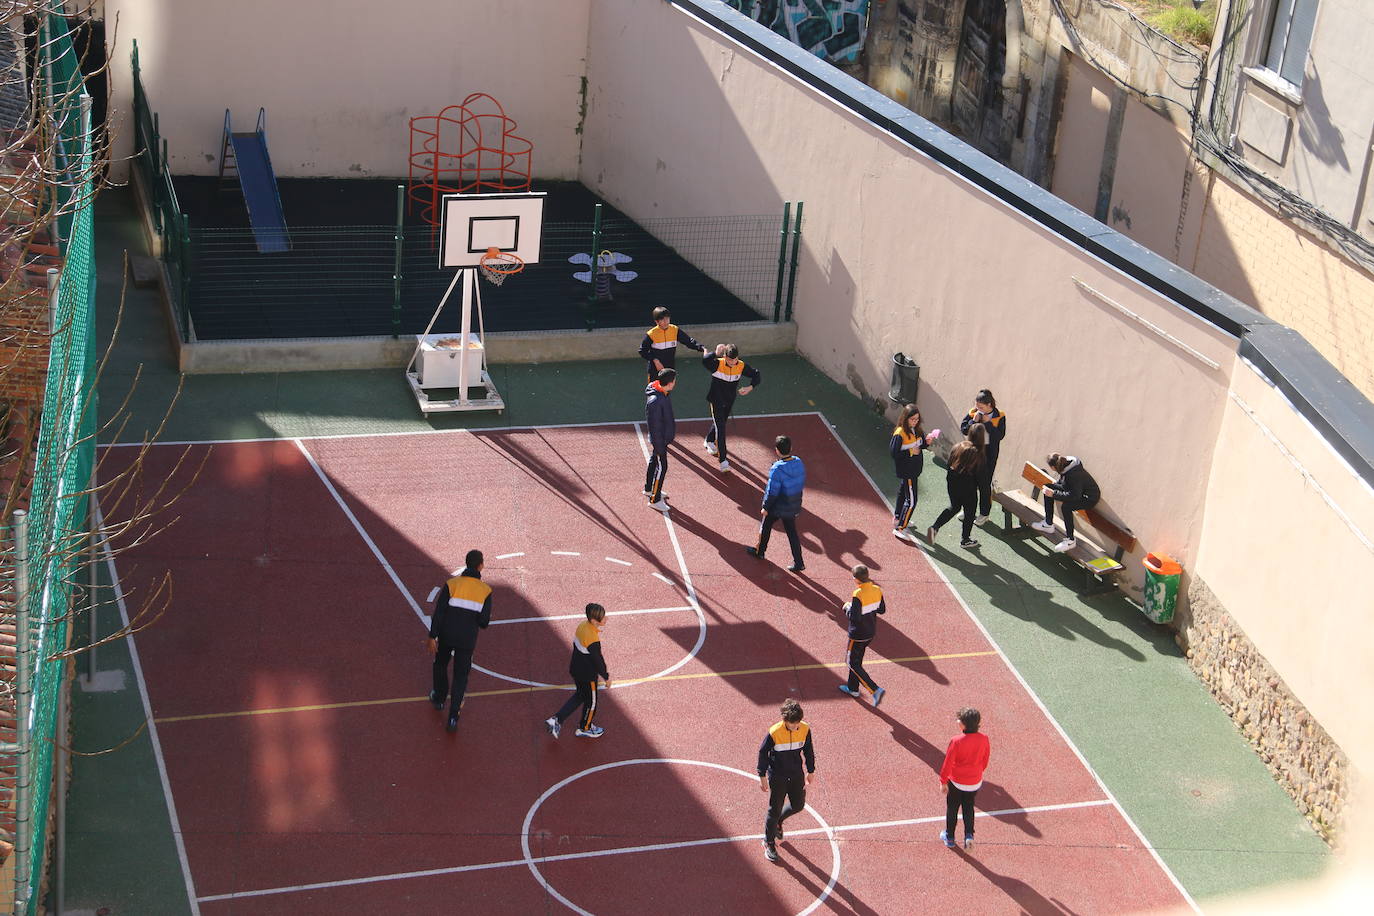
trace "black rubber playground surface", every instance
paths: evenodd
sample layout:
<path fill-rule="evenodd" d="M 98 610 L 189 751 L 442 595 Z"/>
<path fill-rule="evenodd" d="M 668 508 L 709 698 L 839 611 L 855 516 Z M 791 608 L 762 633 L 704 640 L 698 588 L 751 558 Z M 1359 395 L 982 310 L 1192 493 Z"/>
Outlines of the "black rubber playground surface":
<path fill-rule="evenodd" d="M 189 218 L 192 244 L 191 315 L 198 340 L 362 336 L 423 332 L 455 272 L 438 268 L 429 225 L 408 213 L 402 242 L 399 325 L 395 309 L 397 180 L 281 179 L 279 188 L 293 247 L 285 253 L 259 254 L 251 233 L 242 194 L 235 182 L 209 177 L 177 177 L 176 187 L 182 210 Z M 547 191 L 542 259 L 500 287 L 482 283 L 485 326 L 492 331 L 647 326 L 650 309 L 665 304 L 686 325 L 764 320 L 760 312 L 577 182 L 536 182 L 535 190 Z M 733 277 L 731 286 L 771 301 L 776 267 L 777 228 L 753 217 L 722 217 L 719 221 L 682 223 L 695 251 L 720 243 L 731 263 L 713 263 Z M 628 254 L 637 277 L 628 282 L 612 282 L 611 301 L 591 301 L 592 287 L 572 276 L 588 267 L 567 260 L 591 249 L 594 205 L 603 203 L 601 248 Z M 456 289 L 435 329 L 449 332 L 457 327 L 460 300 Z"/>

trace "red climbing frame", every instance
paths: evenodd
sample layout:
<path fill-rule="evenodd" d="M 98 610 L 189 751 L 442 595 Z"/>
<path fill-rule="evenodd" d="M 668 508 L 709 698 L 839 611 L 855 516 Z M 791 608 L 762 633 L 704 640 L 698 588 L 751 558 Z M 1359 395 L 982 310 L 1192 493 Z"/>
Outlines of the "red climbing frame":
<path fill-rule="evenodd" d="M 485 93 L 472 93 L 459 104 L 446 107 L 436 115 L 410 118 L 408 210 L 420 205 L 419 216 L 432 226 L 431 241 L 435 241 L 440 218 L 439 204 L 444 194 L 523 191 L 530 190 L 532 143 L 514 132 L 517 126 L 496 99 Z"/>

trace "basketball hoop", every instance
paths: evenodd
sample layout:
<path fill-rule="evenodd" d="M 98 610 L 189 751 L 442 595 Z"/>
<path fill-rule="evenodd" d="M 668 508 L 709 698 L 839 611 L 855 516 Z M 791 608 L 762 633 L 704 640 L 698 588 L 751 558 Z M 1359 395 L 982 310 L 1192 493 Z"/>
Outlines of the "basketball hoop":
<path fill-rule="evenodd" d="M 480 260 L 479 267 L 484 277 L 491 283 L 498 286 L 502 284 L 507 277 L 523 270 L 525 265 L 524 259 L 510 252 L 503 252 L 492 246 Z"/>

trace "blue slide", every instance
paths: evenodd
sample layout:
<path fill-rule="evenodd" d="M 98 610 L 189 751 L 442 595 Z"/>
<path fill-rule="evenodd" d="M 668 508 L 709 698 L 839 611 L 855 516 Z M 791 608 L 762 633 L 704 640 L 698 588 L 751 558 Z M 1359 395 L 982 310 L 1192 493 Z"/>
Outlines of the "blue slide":
<path fill-rule="evenodd" d="M 275 176 L 268 151 L 265 129 L 265 109 L 260 109 L 256 131 L 249 133 L 235 133 L 231 131 L 229 110 L 225 116 L 225 154 L 231 149 L 259 253 L 285 252 L 291 247 Z"/>

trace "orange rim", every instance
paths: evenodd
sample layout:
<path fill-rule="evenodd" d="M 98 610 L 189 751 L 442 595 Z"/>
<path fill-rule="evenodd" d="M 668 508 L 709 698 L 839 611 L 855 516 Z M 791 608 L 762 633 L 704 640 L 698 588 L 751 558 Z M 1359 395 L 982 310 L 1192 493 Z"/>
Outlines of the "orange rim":
<path fill-rule="evenodd" d="M 480 260 L 480 267 L 485 271 L 501 274 L 513 274 L 522 271 L 525 265 L 524 260 L 511 252 L 503 252 L 493 247 L 488 249 L 486 254 Z"/>

